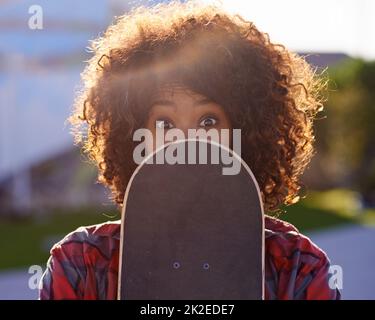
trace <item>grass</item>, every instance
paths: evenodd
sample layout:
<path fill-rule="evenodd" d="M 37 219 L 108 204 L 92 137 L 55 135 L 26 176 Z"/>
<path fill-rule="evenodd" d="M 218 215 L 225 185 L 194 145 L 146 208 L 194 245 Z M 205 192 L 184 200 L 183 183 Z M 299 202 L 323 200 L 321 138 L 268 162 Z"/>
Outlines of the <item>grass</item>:
<path fill-rule="evenodd" d="M 49 250 L 53 244 L 61 239 L 68 233 L 80 226 L 101 223 L 106 221 L 119 219 L 115 211 L 106 211 L 107 216 L 97 208 L 87 208 L 76 211 L 68 211 L 58 210 L 54 214 L 37 217 L 25 217 L 21 219 L 0 221 L 0 270 L 24 267 L 36 264 L 44 266 L 49 256 Z M 281 214 L 279 218 L 292 223 L 302 232 L 335 227 L 347 224 L 360 224 L 375 225 L 375 210 L 362 210 L 358 204 L 358 199 L 356 193 L 346 190 L 337 189 L 329 191 L 308 193 L 307 198 L 294 205 L 284 208 L 286 213 Z"/>
<path fill-rule="evenodd" d="M 279 218 L 289 222 L 296 226 L 299 231 L 304 232 L 308 231 L 324 229 L 347 224 L 353 223 L 353 219 L 349 217 L 339 214 L 337 212 L 324 209 L 320 208 L 309 207 L 304 203 L 299 203 L 292 206 L 284 208 L 287 212 L 280 214 Z"/>
<path fill-rule="evenodd" d="M 283 208 L 286 212 L 279 217 L 293 224 L 302 232 L 335 227 L 347 224 L 358 224 L 375 225 L 375 209 L 361 209 L 359 194 L 353 191 L 342 189 L 335 189 L 321 192 L 314 191 L 309 193 L 306 198 L 294 205 Z"/>
<path fill-rule="evenodd" d="M 35 264 L 44 266 L 49 256 L 49 250 L 54 243 L 62 239 L 68 233 L 74 230 L 80 226 L 90 225 L 104 222 L 110 220 L 115 220 L 120 218 L 118 216 L 112 219 L 104 215 L 96 209 L 84 209 L 77 212 L 72 211 L 68 213 L 61 211 L 51 215 L 38 218 L 26 217 L 21 219 L 0 221 L 0 270 L 22 267 L 27 267 Z"/>

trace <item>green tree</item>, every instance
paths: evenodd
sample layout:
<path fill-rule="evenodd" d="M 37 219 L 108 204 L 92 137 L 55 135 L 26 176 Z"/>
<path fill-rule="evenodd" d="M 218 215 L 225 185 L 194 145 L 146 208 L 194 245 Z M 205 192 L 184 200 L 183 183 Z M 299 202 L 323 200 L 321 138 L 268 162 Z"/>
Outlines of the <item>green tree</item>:
<path fill-rule="evenodd" d="M 356 189 L 362 193 L 366 201 L 375 206 L 375 61 L 370 62 L 359 59 L 348 59 L 328 69 L 327 74 L 329 79 L 328 94 L 325 110 L 315 124 L 317 141 L 316 145 L 317 149 L 316 164 L 321 168 L 326 178 L 334 185 Z"/>

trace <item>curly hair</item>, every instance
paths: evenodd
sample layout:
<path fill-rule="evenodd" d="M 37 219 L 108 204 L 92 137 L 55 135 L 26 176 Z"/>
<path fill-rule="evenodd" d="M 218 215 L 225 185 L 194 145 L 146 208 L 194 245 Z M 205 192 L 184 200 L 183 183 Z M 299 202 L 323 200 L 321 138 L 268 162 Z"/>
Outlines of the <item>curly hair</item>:
<path fill-rule="evenodd" d="M 144 126 L 153 94 L 163 86 L 177 83 L 209 98 L 223 107 L 229 118 L 233 127 L 241 129 L 242 157 L 252 170 L 259 184 L 266 212 L 276 211 L 282 204 L 290 204 L 298 201 L 301 175 L 312 157 L 314 137 L 312 125 L 315 115 L 323 108 L 320 93 L 323 82 L 303 58 L 287 50 L 284 46 L 271 43 L 268 34 L 259 31 L 252 22 L 245 21 L 241 16 L 227 13 L 221 6 L 201 4 L 193 1 L 183 3 L 175 2 L 149 7 L 139 7 L 120 17 L 107 30 L 103 36 L 93 41 L 91 46 L 93 54 L 82 74 L 83 87 L 76 98 L 73 112 L 69 119 L 72 125 L 76 144 L 83 144 L 83 150 L 98 167 L 98 180 L 111 189 L 114 202 L 121 206 L 128 181 L 136 167 L 132 155 L 135 144 L 132 140 L 133 131 Z"/>

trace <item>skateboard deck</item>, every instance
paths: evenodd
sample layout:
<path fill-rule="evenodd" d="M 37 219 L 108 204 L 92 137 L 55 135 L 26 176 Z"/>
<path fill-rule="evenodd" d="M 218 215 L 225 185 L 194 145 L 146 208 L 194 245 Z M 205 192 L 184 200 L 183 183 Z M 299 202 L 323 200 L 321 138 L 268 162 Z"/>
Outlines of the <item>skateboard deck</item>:
<path fill-rule="evenodd" d="M 128 184 L 124 199 L 121 227 L 120 256 L 118 298 L 129 300 L 251 300 L 264 298 L 264 214 L 258 185 L 250 169 L 239 156 L 223 146 L 213 142 L 203 141 L 180 140 L 157 150 L 138 166 Z M 185 163 L 173 164 L 157 164 L 157 158 L 168 153 L 167 148 L 172 146 L 185 149 Z M 228 168 L 228 163 L 221 159 L 215 163 L 212 151 L 232 156 L 232 166 L 237 165 L 239 169 L 238 174 L 223 174 L 223 168 Z M 200 156 L 206 151 L 207 163 L 202 163 Z M 196 147 L 195 154 L 189 150 L 194 143 Z"/>

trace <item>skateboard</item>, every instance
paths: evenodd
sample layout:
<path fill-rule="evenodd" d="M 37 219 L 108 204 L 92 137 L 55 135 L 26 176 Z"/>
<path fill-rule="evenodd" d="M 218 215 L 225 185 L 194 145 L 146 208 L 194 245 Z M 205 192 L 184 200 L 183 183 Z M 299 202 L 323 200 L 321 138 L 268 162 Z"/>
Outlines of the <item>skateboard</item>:
<path fill-rule="evenodd" d="M 227 148 L 215 142 L 195 140 L 182 140 L 163 146 L 149 156 L 137 167 L 128 184 L 125 195 L 122 214 L 118 292 L 118 300 L 256 300 L 264 298 L 264 214 L 259 187 L 251 170 L 239 156 Z M 174 154 L 179 150 L 185 150 L 179 158 L 186 161 L 157 163 L 158 159 Z M 228 158 L 232 160 L 231 167 L 238 166 L 237 174 L 224 174 L 225 168 L 229 168 Z M 191 152 L 193 145 L 196 151 Z"/>

